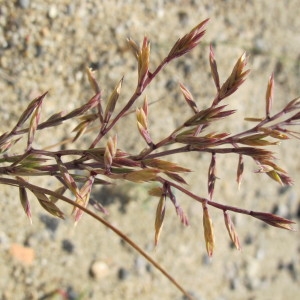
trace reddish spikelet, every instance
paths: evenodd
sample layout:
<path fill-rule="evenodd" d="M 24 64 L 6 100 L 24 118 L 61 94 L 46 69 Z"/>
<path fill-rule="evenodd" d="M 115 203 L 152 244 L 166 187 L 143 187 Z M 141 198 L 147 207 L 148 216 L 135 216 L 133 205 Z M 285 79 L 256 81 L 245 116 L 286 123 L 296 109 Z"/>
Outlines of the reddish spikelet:
<path fill-rule="evenodd" d="M 43 99 L 43 98 L 39 101 L 38 101 L 35 109 L 32 115 L 30 122 L 27 145 L 27 150 L 31 149 L 35 134 L 36 131 L 39 124 Z"/>
<path fill-rule="evenodd" d="M 189 33 L 185 35 L 176 42 L 170 51 L 168 55 L 166 60 L 168 62 L 189 52 L 195 47 L 199 44 L 201 39 L 205 33 L 205 32 L 204 28 L 209 20 L 208 18 L 193 28 Z"/>
<path fill-rule="evenodd" d="M 117 135 L 115 135 L 114 138 L 111 138 L 111 137 L 108 139 L 104 154 L 104 163 L 106 171 L 109 172 L 113 162 L 114 157 L 116 156 L 117 148 Z"/>
<path fill-rule="evenodd" d="M 88 79 L 90 83 L 90 84 L 96 95 L 100 95 L 98 105 L 98 115 L 100 119 L 100 122 L 103 123 L 103 113 L 102 104 L 100 100 L 101 98 L 101 90 L 95 78 L 95 73 L 91 68 L 87 68 L 87 73 Z"/>
<path fill-rule="evenodd" d="M 93 68 L 86 68 L 86 70 L 89 82 L 92 88 L 96 94 L 100 93 L 101 90 L 95 78 L 95 72 L 91 69 Z"/>
<path fill-rule="evenodd" d="M 244 137 L 236 140 L 236 143 L 239 143 L 251 146 L 266 146 L 273 145 L 277 145 L 281 142 L 276 141 L 274 142 L 269 141 L 265 139 L 263 139 L 269 135 L 267 134 L 263 134 L 257 133 L 259 134 L 253 134 L 249 136 Z"/>
<path fill-rule="evenodd" d="M 235 246 L 237 250 L 241 250 L 241 247 L 238 235 L 235 229 L 235 227 L 233 223 L 229 214 L 225 211 L 224 212 L 224 219 L 227 230 L 229 234 L 230 238 Z"/>
<path fill-rule="evenodd" d="M 19 126 L 20 128 L 30 116 L 36 108 L 36 107 L 40 105 L 40 104 L 43 100 L 45 96 L 46 96 L 48 92 L 46 92 L 40 96 L 36 98 L 30 103 L 26 109 L 22 114 L 13 130 L 11 131 L 13 132 L 17 130 L 18 130 Z"/>
<path fill-rule="evenodd" d="M 91 191 L 94 181 L 96 174 L 92 174 L 85 183 L 80 190 L 79 194 L 81 196 L 76 198 L 76 202 L 84 207 L 88 206 Z M 83 211 L 77 207 L 74 207 L 73 214 L 74 214 L 75 226 L 83 215 Z"/>
<path fill-rule="evenodd" d="M 75 181 L 73 177 L 69 174 L 68 170 L 59 157 L 56 156 L 55 158 L 58 165 L 58 167 L 63 178 L 64 182 L 73 195 L 77 197 L 79 196 L 79 190 Z"/>
<path fill-rule="evenodd" d="M 160 171 L 161 170 L 153 169 L 143 169 L 141 170 L 133 171 L 126 174 L 122 175 L 122 179 L 123 178 L 129 181 L 139 183 L 152 181 L 156 179 L 157 175 Z"/>
<path fill-rule="evenodd" d="M 213 121 L 215 121 L 226 117 L 231 115 L 231 114 L 235 113 L 235 110 L 230 110 L 224 111 L 224 110 L 227 105 L 222 105 L 224 106 L 216 106 L 218 107 L 213 106 L 209 108 L 202 110 L 198 112 L 190 118 L 184 123 L 184 127 L 185 126 L 206 125 Z"/>
<path fill-rule="evenodd" d="M 64 215 L 62 211 L 51 201 L 49 199 L 44 193 L 34 190 L 32 190 L 33 193 L 36 197 L 42 207 L 47 211 L 54 216 L 64 219 Z"/>
<path fill-rule="evenodd" d="M 242 181 L 244 168 L 244 166 L 243 155 L 240 154 L 239 157 L 237 171 L 237 175 L 236 180 L 238 184 L 238 187 L 239 189 Z"/>
<path fill-rule="evenodd" d="M 80 107 L 75 109 L 63 117 L 63 120 L 71 119 L 77 117 L 77 116 L 81 116 L 89 110 L 95 107 L 100 104 L 99 103 L 101 98 L 101 93 L 97 93 L 99 94 L 94 95 L 89 101 Z M 51 125 L 49 126 L 53 126 L 55 125 Z"/>
<path fill-rule="evenodd" d="M 283 112 L 287 113 L 289 112 L 300 108 L 300 97 L 298 97 L 294 99 L 289 102 L 283 110 Z"/>
<path fill-rule="evenodd" d="M 183 184 L 187 184 L 187 183 L 183 177 L 176 173 L 170 172 L 165 172 L 166 175 L 173 180 L 178 182 L 179 183 Z"/>
<path fill-rule="evenodd" d="M 212 155 L 210 164 L 208 172 L 208 192 L 210 200 L 212 200 L 213 195 L 214 191 L 215 182 L 217 177 L 216 176 L 216 156 L 214 152 Z"/>
<path fill-rule="evenodd" d="M 203 222 L 204 234 L 206 245 L 206 249 L 209 257 L 210 255 L 210 258 L 213 254 L 214 249 L 215 245 L 215 239 L 213 227 L 212 220 L 210 217 L 207 206 L 204 203 L 203 208 Z"/>
<path fill-rule="evenodd" d="M 149 73 L 150 53 L 150 42 L 147 37 L 144 37 L 144 39 L 141 47 L 138 52 L 138 85 L 139 87 L 143 87 L 145 82 L 148 77 Z"/>
<path fill-rule="evenodd" d="M 180 220 L 183 225 L 187 226 L 189 225 L 189 221 L 188 218 L 181 207 L 179 206 L 177 206 L 175 207 L 177 216 L 179 216 Z"/>
<path fill-rule="evenodd" d="M 149 108 L 148 100 L 147 96 L 145 96 L 142 109 L 143 110 L 146 117 L 147 118 L 148 118 Z"/>
<path fill-rule="evenodd" d="M 148 130 L 148 121 L 147 119 L 148 109 L 147 105 L 145 108 L 145 101 L 144 104 L 143 108 L 138 108 L 136 109 L 136 113 L 137 123 L 138 129 L 141 135 L 148 145 L 150 145 L 152 144 L 152 140 Z"/>
<path fill-rule="evenodd" d="M 103 121 L 106 125 L 108 123 L 115 108 L 116 103 L 119 97 L 123 81 L 123 77 L 118 83 L 114 89 L 108 100 L 108 102 L 105 111 Z"/>
<path fill-rule="evenodd" d="M 275 159 L 273 152 L 263 149 L 251 147 L 240 147 L 235 149 L 235 152 L 241 154 L 249 156 L 251 156 L 254 160 L 259 161 L 266 160 Z"/>
<path fill-rule="evenodd" d="M 156 211 L 155 226 L 155 234 L 154 243 L 156 247 L 158 244 L 158 243 L 162 229 L 165 215 L 166 205 L 166 196 L 164 193 L 160 198 Z"/>
<path fill-rule="evenodd" d="M 289 220 L 270 213 L 257 212 L 251 211 L 250 214 L 253 217 L 259 219 L 268 224 L 272 226 L 276 227 L 293 231 L 295 231 L 295 230 L 291 225 L 291 224 L 295 224 L 295 222 Z"/>
<path fill-rule="evenodd" d="M 138 129 L 141 135 L 148 145 L 152 145 L 153 143 L 150 134 L 148 130 L 148 115 L 149 111 L 147 98 L 146 96 L 144 100 L 143 106 L 142 108 L 138 108 L 136 109 L 136 113 L 137 123 Z"/>
<path fill-rule="evenodd" d="M 189 224 L 189 223 L 188 219 L 183 210 L 180 206 L 176 198 L 169 185 L 167 185 L 166 188 L 167 192 L 167 196 L 169 197 L 173 204 L 175 208 L 177 216 L 179 216 L 180 220 L 183 225 L 188 226 Z"/>
<path fill-rule="evenodd" d="M 189 106 L 194 112 L 195 113 L 197 113 L 199 111 L 195 102 L 191 93 L 184 85 L 180 83 L 180 88 L 183 95 L 186 101 Z"/>
<path fill-rule="evenodd" d="M 143 164 L 149 167 L 156 168 L 166 172 L 189 172 L 192 170 L 185 168 L 184 168 L 174 163 L 160 159 L 145 159 L 144 161 L 143 159 Z"/>
<path fill-rule="evenodd" d="M 19 189 L 19 195 L 21 203 L 22 206 L 26 214 L 29 219 L 31 224 L 32 224 L 32 218 L 30 206 L 30 203 L 28 199 L 27 192 L 25 188 L 20 186 Z"/>
<path fill-rule="evenodd" d="M 286 171 L 268 159 L 263 159 L 259 161 L 257 161 L 257 162 L 259 166 L 259 170 L 256 171 L 256 173 L 265 173 L 271 178 L 275 181 L 282 185 L 293 185 L 293 181 L 291 177 L 289 177 Z"/>
<path fill-rule="evenodd" d="M 131 38 L 127 38 L 127 43 L 130 50 L 136 59 L 138 60 L 140 49 L 136 42 L 132 39 Z"/>
<path fill-rule="evenodd" d="M 88 127 L 92 122 L 98 118 L 97 114 L 88 114 L 90 115 L 85 115 L 80 118 L 82 121 L 71 131 L 76 132 L 76 134 L 74 138 L 73 137 L 73 142 L 80 138 L 81 137 L 87 129 Z"/>
<path fill-rule="evenodd" d="M 210 45 L 210 50 L 209 59 L 211 71 L 214 82 L 218 92 L 220 91 L 220 85 L 219 76 L 217 68 L 217 65 L 215 60 L 215 56 L 212 45 Z"/>
<path fill-rule="evenodd" d="M 220 101 L 234 93 L 242 84 L 245 80 L 246 75 L 250 72 L 250 70 L 246 70 L 246 72 L 244 69 L 247 64 L 247 58 L 245 52 L 238 60 L 233 69 L 231 74 L 225 82 L 221 87 L 219 91 L 217 96 L 213 102 L 213 106 L 217 105 Z"/>
<path fill-rule="evenodd" d="M 276 139 L 282 140 L 286 140 L 290 138 L 289 137 L 288 135 L 283 133 L 278 129 L 277 130 L 270 128 L 260 127 L 258 130 L 265 133 L 270 136 Z"/>
<path fill-rule="evenodd" d="M 12 139 L 7 141 L 3 143 L 1 143 L 1 141 L 0 142 L 0 153 L 2 154 L 8 151 L 12 146 L 18 142 L 21 138 L 16 138 L 18 139 Z M 1 136 L 0 139 L 1 140 L 1 137 L 3 136 L 5 139 L 5 134 L 3 135 Z"/>
<path fill-rule="evenodd" d="M 271 171 L 265 173 L 268 175 L 268 176 L 277 182 L 282 185 L 293 185 L 293 179 L 287 175 L 283 173 L 281 173 L 275 170 L 271 170 Z"/>
<path fill-rule="evenodd" d="M 266 93 L 266 117 L 269 118 L 270 118 L 270 113 L 272 106 L 273 102 L 274 86 L 274 74 L 272 73 L 269 79 L 267 88 Z"/>

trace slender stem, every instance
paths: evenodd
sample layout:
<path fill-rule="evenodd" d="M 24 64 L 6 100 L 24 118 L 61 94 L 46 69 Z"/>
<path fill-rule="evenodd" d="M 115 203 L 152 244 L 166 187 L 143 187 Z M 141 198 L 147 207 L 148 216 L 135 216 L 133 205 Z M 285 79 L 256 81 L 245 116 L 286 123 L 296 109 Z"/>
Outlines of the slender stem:
<path fill-rule="evenodd" d="M 63 201 L 67 203 L 80 209 L 93 218 L 100 222 L 115 233 L 139 253 L 150 263 L 158 270 L 174 285 L 185 295 L 188 299 L 193 300 L 193 298 L 174 278 L 148 254 L 134 242 L 125 234 L 117 228 L 94 212 L 66 197 L 58 194 L 50 190 L 44 188 L 38 187 L 27 182 L 23 182 L 12 179 L 6 178 L 0 178 L 0 183 L 10 185 L 17 186 L 21 186 L 28 189 L 32 191 L 36 191 L 59 198 Z"/>
<path fill-rule="evenodd" d="M 209 200 L 206 198 L 198 196 L 187 190 L 181 186 L 173 182 L 168 181 L 162 178 L 159 178 L 159 181 L 163 183 L 167 182 L 170 185 L 179 190 L 190 197 L 191 198 L 203 204 L 206 204 L 215 207 L 224 211 L 228 211 L 227 210 L 242 214 L 249 215 L 251 215 L 253 212 L 250 210 L 242 209 L 237 207 L 226 205 L 213 201 Z"/>
<path fill-rule="evenodd" d="M 143 159 L 150 159 L 159 158 L 164 156 L 168 156 L 181 153 L 190 152 L 198 152 L 213 153 L 226 154 L 231 153 L 235 153 L 240 154 L 240 149 L 242 148 L 205 148 L 207 147 L 199 148 L 195 148 L 190 145 L 185 146 L 169 150 L 167 150 L 147 155 L 148 156 L 143 157 Z M 129 158 L 135 159 L 139 158 L 139 156 L 133 156 Z M 242 154 L 247 155 L 247 152 Z M 248 154 L 251 156 L 251 153 Z"/>

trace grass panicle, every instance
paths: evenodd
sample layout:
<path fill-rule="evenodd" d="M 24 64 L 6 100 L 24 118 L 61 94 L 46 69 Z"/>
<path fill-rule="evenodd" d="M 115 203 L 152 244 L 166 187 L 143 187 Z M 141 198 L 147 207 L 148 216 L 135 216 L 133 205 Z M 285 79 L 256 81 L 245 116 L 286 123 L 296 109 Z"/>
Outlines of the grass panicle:
<path fill-rule="evenodd" d="M 74 222 L 78 223 L 83 214 L 89 215 L 113 231 L 142 255 L 177 287 L 189 299 L 193 298 L 175 279 L 127 236 L 100 216 L 109 212 L 101 201 L 97 202 L 89 198 L 96 185 L 118 184 L 122 181 L 130 181 L 137 185 L 149 182 L 149 195 L 159 198 L 155 215 L 154 228 L 154 243 L 157 247 L 163 229 L 166 207 L 170 202 L 175 208 L 175 212 L 184 226 L 189 224 L 188 218 L 177 198 L 179 191 L 202 206 L 204 238 L 208 255 L 212 256 L 215 250 L 215 236 L 210 211 L 214 209 L 223 213 L 225 226 L 230 239 L 237 249 L 241 249 L 240 241 L 231 215 L 240 214 L 255 218 L 272 226 L 293 231 L 292 221 L 270 213 L 253 211 L 229 205 L 215 199 L 214 192 L 217 186 L 217 174 L 218 160 L 220 156 L 235 155 L 237 161 L 236 182 L 241 189 L 243 176 L 246 171 L 246 162 L 251 160 L 259 167 L 254 173 L 265 175 L 280 185 L 293 185 L 293 180 L 279 164 L 270 146 L 294 139 L 300 139 L 300 132 L 296 129 L 300 124 L 300 98 L 295 98 L 277 112 L 273 112 L 274 90 L 274 73 L 268 80 L 265 98 L 265 112 L 262 117 L 245 117 L 247 129 L 241 132 L 231 133 L 220 130 L 216 133 L 212 128 L 216 122 L 224 122 L 235 114 L 236 109 L 228 109 L 229 98 L 245 81 L 249 71 L 246 67 L 248 58 L 245 52 L 238 58 L 225 82 L 221 83 L 217 65 L 217 59 L 212 45 L 209 50 L 209 63 L 216 94 L 205 107 L 192 94 L 184 83 L 179 84 L 180 90 L 190 115 L 185 120 L 178 116 L 178 127 L 171 130 L 160 140 L 154 140 L 150 133 L 151 125 L 156 116 L 149 119 L 149 105 L 145 91 L 149 85 L 169 62 L 185 55 L 198 45 L 204 37 L 207 18 L 174 43 L 173 47 L 157 66 L 150 70 L 150 42 L 146 36 L 139 47 L 130 37 L 128 44 L 137 61 L 137 80 L 136 85 L 123 107 L 117 103 L 124 89 L 123 78 L 117 83 L 108 99 L 103 99 L 101 87 L 93 70 L 87 68 L 87 76 L 94 94 L 86 103 L 65 114 L 61 112 L 54 113 L 44 121 L 42 117 L 42 105 L 46 98 L 47 92 L 30 102 L 12 129 L 0 135 L 0 184 L 7 185 L 18 188 L 21 206 L 32 223 L 30 194 L 34 196 L 43 209 L 57 218 L 64 218 L 65 214 L 59 207 L 62 201 L 73 207 Z M 206 154 L 210 160 L 207 182 L 207 195 L 200 196 L 192 192 L 193 187 L 188 185 L 186 174 L 192 171 L 201 172 L 173 162 L 173 157 L 184 152 L 186 160 L 193 156 L 193 152 Z M 115 126 L 122 119 L 124 119 L 135 110 L 137 127 L 131 128 L 138 131 L 145 147 L 134 153 L 127 153 L 118 141 Z M 55 145 L 47 145 L 43 148 L 39 147 L 37 131 L 42 131 L 46 136 L 50 127 L 58 127 L 71 120 L 76 121 L 77 125 L 70 134 L 69 138 Z M 57 181 L 57 188 L 50 190 L 38 185 L 31 183 L 35 177 L 42 177 Z M 28 140 L 26 148 L 21 151 L 17 147 L 22 139 Z M 131 109 L 143 95 L 144 103 L 134 110 Z M 92 136 L 92 143 L 85 146 L 86 135 Z M 123 134 L 121 125 L 118 130 L 118 137 Z M 74 141 L 79 141 L 80 148 L 74 146 Z M 97 209 L 97 213 L 92 212 L 91 206 Z M 70 197 L 63 196 L 68 190 Z"/>

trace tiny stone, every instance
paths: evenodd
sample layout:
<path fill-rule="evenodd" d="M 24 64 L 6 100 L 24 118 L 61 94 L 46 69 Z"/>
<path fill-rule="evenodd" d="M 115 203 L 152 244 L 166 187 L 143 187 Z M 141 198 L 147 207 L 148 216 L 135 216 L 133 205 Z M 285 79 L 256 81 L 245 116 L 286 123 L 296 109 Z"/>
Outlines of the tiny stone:
<path fill-rule="evenodd" d="M 210 257 L 206 254 L 205 253 L 202 257 L 202 264 L 205 265 L 210 265 L 211 263 L 211 257 Z"/>
<path fill-rule="evenodd" d="M 24 9 L 28 8 L 30 4 L 30 0 L 19 0 L 18 3 L 20 7 Z"/>
<path fill-rule="evenodd" d="M 189 23 L 188 22 L 189 17 L 187 13 L 183 11 L 180 11 L 178 14 L 179 22 L 180 20 L 181 25 L 185 26 Z"/>
<path fill-rule="evenodd" d="M 137 273 L 137 274 L 141 275 L 144 274 L 144 273 L 146 269 L 146 263 L 145 259 L 139 256 L 137 256 L 134 261 L 134 268 Z"/>
<path fill-rule="evenodd" d="M 281 195 L 285 194 L 286 192 L 290 190 L 290 186 L 282 186 L 278 188 L 278 194 Z"/>
<path fill-rule="evenodd" d="M 283 217 L 287 217 L 289 213 L 287 206 L 285 204 L 281 203 L 282 204 L 275 204 L 273 208 L 272 213 Z"/>
<path fill-rule="evenodd" d="M 279 270 L 283 270 L 285 268 L 285 264 L 281 261 L 279 261 L 277 268 Z"/>
<path fill-rule="evenodd" d="M 152 273 L 153 271 L 153 266 L 149 263 L 147 264 L 146 265 L 146 270 L 148 273 Z"/>
<path fill-rule="evenodd" d="M 46 227 L 49 231 L 54 232 L 57 230 L 59 224 L 59 220 L 44 214 L 40 215 L 40 220 Z"/>
<path fill-rule="evenodd" d="M 204 298 L 203 298 L 199 295 L 192 291 L 188 291 L 188 293 L 193 299 L 198 300 L 204 300 Z M 183 297 L 182 295 L 182 300 L 188 300 L 188 298 L 184 295 Z"/>
<path fill-rule="evenodd" d="M 91 62 L 90 64 L 90 68 L 94 70 L 98 70 L 100 67 L 101 66 L 99 61 L 94 61 L 96 62 Z"/>
<path fill-rule="evenodd" d="M 255 254 L 256 259 L 259 260 L 263 260 L 265 257 L 265 252 L 263 248 L 259 248 L 259 250 L 258 248 Z"/>
<path fill-rule="evenodd" d="M 166 82 L 165 86 L 168 91 L 171 91 L 175 89 L 176 87 L 177 89 L 177 83 L 174 81 L 176 80 L 170 79 Z"/>
<path fill-rule="evenodd" d="M 8 236 L 4 233 L 6 232 L 0 232 L 0 247 L 3 249 L 8 249 L 10 245 Z"/>
<path fill-rule="evenodd" d="M 229 285 L 231 290 L 237 290 L 239 285 L 239 280 L 236 278 L 232 278 L 231 280 L 230 278 Z"/>
<path fill-rule="evenodd" d="M 255 38 L 253 42 L 253 53 L 256 54 L 262 54 L 267 52 L 267 46 L 265 40 L 262 38 Z"/>
<path fill-rule="evenodd" d="M 84 76 L 83 72 L 79 71 L 77 73 L 76 71 L 75 77 L 76 81 L 78 81 L 82 80 L 83 76 Z"/>
<path fill-rule="evenodd" d="M 90 268 L 90 274 L 93 278 L 97 279 L 101 279 L 107 276 L 109 272 L 109 268 L 107 264 L 105 262 L 101 261 L 96 261 L 94 262 L 93 262 Z"/>
<path fill-rule="evenodd" d="M 244 242 L 244 244 L 247 245 L 249 245 L 253 243 L 253 236 L 249 234 L 245 237 Z"/>
<path fill-rule="evenodd" d="M 43 53 L 43 49 L 42 45 L 38 44 L 35 46 L 36 51 L 35 56 L 36 57 L 40 57 Z"/>
<path fill-rule="evenodd" d="M 128 270 L 122 267 L 118 270 L 118 277 L 120 280 L 124 280 L 128 278 L 129 274 Z"/>
<path fill-rule="evenodd" d="M 62 242 L 62 246 L 63 250 L 70 254 L 74 252 L 74 248 L 75 248 L 74 244 L 70 241 L 66 239 L 65 238 Z"/>
<path fill-rule="evenodd" d="M 15 259 L 20 262 L 24 265 L 28 265 L 26 266 L 32 265 L 35 258 L 35 250 L 29 247 L 24 247 L 23 245 L 17 244 L 12 244 L 10 248 L 10 255 Z"/>
<path fill-rule="evenodd" d="M 67 299 L 70 300 L 75 300 L 80 298 L 81 297 L 77 294 L 72 286 L 68 286 L 67 289 Z"/>
<path fill-rule="evenodd" d="M 300 218 L 300 202 L 299 202 L 296 214 L 296 216 L 299 220 Z"/>
<path fill-rule="evenodd" d="M 289 273 L 294 281 L 297 281 L 298 275 L 296 264 L 296 263 L 292 261 L 293 262 L 288 263 L 287 266 L 286 266 Z"/>
<path fill-rule="evenodd" d="M 48 16 L 51 20 L 52 19 L 56 18 L 58 13 L 57 8 L 55 5 L 51 5 L 48 12 Z"/>

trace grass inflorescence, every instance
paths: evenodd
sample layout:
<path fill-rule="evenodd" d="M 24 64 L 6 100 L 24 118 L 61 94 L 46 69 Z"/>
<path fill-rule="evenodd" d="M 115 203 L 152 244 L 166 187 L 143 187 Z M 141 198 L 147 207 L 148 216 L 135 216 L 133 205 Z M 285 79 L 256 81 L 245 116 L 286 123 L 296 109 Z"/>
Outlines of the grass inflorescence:
<path fill-rule="evenodd" d="M 174 283 L 187 297 L 192 298 L 169 274 L 146 253 L 123 233 L 104 219 L 100 214 L 107 214 L 107 209 L 99 202 L 96 207 L 100 213 L 93 212 L 89 207 L 91 191 L 95 185 L 106 185 L 125 180 L 138 184 L 147 182 L 156 183 L 156 187 L 149 188 L 149 195 L 158 198 L 154 227 L 154 244 L 158 245 L 164 223 L 166 202 L 170 201 L 173 205 L 181 223 L 185 225 L 190 223 L 176 196 L 176 189 L 200 203 L 203 210 L 204 238 L 208 255 L 213 256 L 215 241 L 213 223 L 210 213 L 210 209 L 217 209 L 223 214 L 225 226 L 232 242 L 239 251 L 241 246 L 237 231 L 231 217 L 232 213 L 243 214 L 279 228 L 294 230 L 292 226 L 294 222 L 270 213 L 253 211 L 228 205 L 214 200 L 218 157 L 222 155 L 235 154 L 237 159 L 236 182 L 241 186 L 244 170 L 244 158 L 249 157 L 258 165 L 256 173 L 264 173 L 280 185 L 291 185 L 293 181 L 285 170 L 277 164 L 276 155 L 268 147 L 293 138 L 299 139 L 300 135 L 294 128 L 300 124 L 300 98 L 293 99 L 279 111 L 274 113 L 272 109 L 274 98 L 274 74 L 269 77 L 265 98 L 265 112 L 260 118 L 244 118 L 251 125 L 249 129 L 236 133 L 210 131 L 213 123 L 223 121 L 235 113 L 235 109 L 229 109 L 226 101 L 244 82 L 249 72 L 247 68 L 247 56 L 244 52 L 237 60 L 225 81 L 220 81 L 216 58 L 212 45 L 209 52 L 209 62 L 215 90 L 215 96 L 206 108 L 200 109 L 192 94 L 182 82 L 179 86 L 184 100 L 191 115 L 158 142 L 152 139 L 149 118 L 150 111 L 147 97 L 143 95 L 148 86 L 168 63 L 186 54 L 199 44 L 205 33 L 206 19 L 177 41 L 166 56 L 154 70 L 150 71 L 151 54 L 149 41 L 146 36 L 139 47 L 132 39 L 128 39 L 128 44 L 137 61 L 137 80 L 136 87 L 127 103 L 117 112 L 116 105 L 123 88 L 123 78 L 121 78 L 107 99 L 102 98 L 102 91 L 97 81 L 93 70 L 87 69 L 88 78 L 95 95 L 83 105 L 66 114 L 57 112 L 44 121 L 41 120 L 41 111 L 47 92 L 36 98 L 28 105 L 11 131 L 3 133 L 0 137 L 0 184 L 15 186 L 19 191 L 19 197 L 22 206 L 30 221 L 32 217 L 28 192 L 32 193 L 43 208 L 55 217 L 64 218 L 65 213 L 58 207 L 61 200 L 73 206 L 74 222 L 78 223 L 85 212 L 112 230 L 133 247 Z M 192 154 L 191 152 L 206 152 L 210 157 L 207 186 L 208 198 L 194 194 L 188 189 L 185 174 L 192 170 L 172 162 L 172 157 L 180 153 Z M 145 143 L 145 148 L 138 153 L 129 153 L 123 150 L 112 130 L 119 121 L 126 118 L 139 97 L 145 97 L 142 106 L 136 109 L 136 129 Z M 62 147 L 55 151 L 48 147 L 44 149 L 35 147 L 36 131 L 42 131 L 47 134 L 47 128 L 56 127 L 75 118 L 78 123 L 67 141 L 68 149 Z M 51 177 L 57 180 L 58 185 L 55 191 L 30 183 L 32 177 Z M 81 148 L 72 146 L 74 142 L 82 138 L 96 126 L 97 129 L 91 144 Z M 12 151 L 21 139 L 27 139 L 26 147 L 22 153 L 16 154 Z M 68 190 L 73 197 L 63 196 Z"/>

